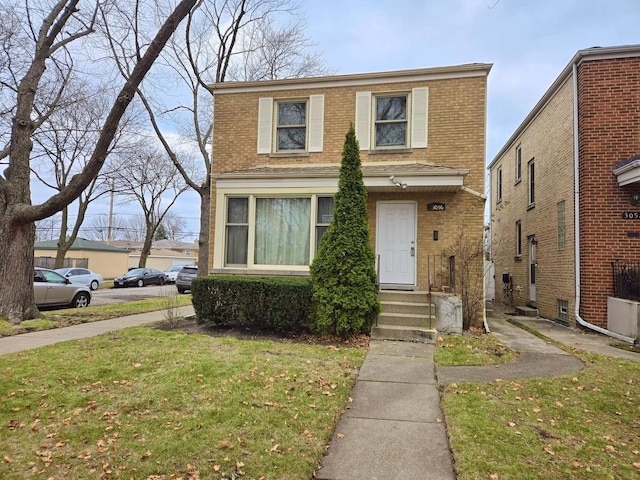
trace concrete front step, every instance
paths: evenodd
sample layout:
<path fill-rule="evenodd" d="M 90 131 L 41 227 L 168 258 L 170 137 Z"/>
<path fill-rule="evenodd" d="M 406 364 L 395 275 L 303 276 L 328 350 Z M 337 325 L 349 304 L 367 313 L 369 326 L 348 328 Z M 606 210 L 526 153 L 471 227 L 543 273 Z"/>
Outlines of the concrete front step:
<path fill-rule="evenodd" d="M 420 328 L 404 326 L 394 326 L 378 325 L 372 327 L 371 338 L 382 340 L 393 340 L 418 342 L 435 344 L 437 340 L 437 331 L 433 329 Z"/>
<path fill-rule="evenodd" d="M 409 327 L 432 328 L 436 322 L 435 316 L 411 313 L 391 313 L 384 311 L 378 315 L 376 324 L 380 326 L 405 326 Z"/>
<path fill-rule="evenodd" d="M 515 309 L 518 316 L 538 317 L 538 310 L 534 308 L 523 306 L 516 306 Z"/>
<path fill-rule="evenodd" d="M 382 290 L 378 292 L 381 302 L 405 302 L 418 303 L 427 302 L 428 297 L 428 293 L 425 291 L 402 291 L 386 290 Z"/>
<path fill-rule="evenodd" d="M 421 315 L 428 314 L 432 311 L 433 307 L 431 304 L 424 302 L 421 303 L 409 302 L 381 301 L 382 311 L 386 313 L 416 314 Z"/>

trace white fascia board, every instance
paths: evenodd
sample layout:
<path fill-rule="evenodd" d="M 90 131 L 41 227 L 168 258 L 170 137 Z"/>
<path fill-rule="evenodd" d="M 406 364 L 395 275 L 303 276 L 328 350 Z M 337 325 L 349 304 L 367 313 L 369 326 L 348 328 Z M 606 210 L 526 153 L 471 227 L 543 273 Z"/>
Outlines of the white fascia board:
<path fill-rule="evenodd" d="M 624 186 L 633 183 L 640 182 L 640 158 L 633 161 L 618 168 L 613 171 L 613 173 L 617 178 L 619 186 Z"/>

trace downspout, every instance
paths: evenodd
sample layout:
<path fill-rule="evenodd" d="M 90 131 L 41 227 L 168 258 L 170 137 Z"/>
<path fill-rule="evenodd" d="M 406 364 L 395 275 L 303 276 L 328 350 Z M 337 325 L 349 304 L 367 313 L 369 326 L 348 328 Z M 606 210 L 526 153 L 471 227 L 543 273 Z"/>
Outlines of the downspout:
<path fill-rule="evenodd" d="M 588 322 L 580 316 L 581 289 L 580 250 L 580 226 L 579 181 L 579 170 L 578 103 L 577 64 L 575 61 L 572 66 L 573 70 L 573 102 L 574 156 L 574 225 L 575 246 L 574 248 L 575 262 L 575 314 L 577 322 L 582 326 L 631 344 L 635 344 L 635 339 L 608 330 Z"/>

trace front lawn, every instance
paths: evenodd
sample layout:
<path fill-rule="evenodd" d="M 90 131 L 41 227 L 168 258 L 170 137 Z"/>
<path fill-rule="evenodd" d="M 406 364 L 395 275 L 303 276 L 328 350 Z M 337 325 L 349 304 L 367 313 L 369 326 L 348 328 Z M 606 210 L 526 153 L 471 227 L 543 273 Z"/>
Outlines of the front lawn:
<path fill-rule="evenodd" d="M 0 443 L 3 451 L 0 460 L 0 479 L 52 478 L 218 479 L 227 478 L 308 480 L 313 474 L 347 399 L 367 349 L 210 337 L 138 327 L 88 339 L 64 343 L 0 357 L 0 368 L 3 380 L 0 386 Z"/>
<path fill-rule="evenodd" d="M 586 364 L 585 369 L 575 375 L 540 379 L 526 379 L 515 381 L 496 381 L 487 384 L 471 383 L 451 384 L 442 391 L 442 402 L 459 480 L 484 479 L 500 480 L 505 479 L 615 479 L 640 478 L 640 363 L 573 351 Z"/>

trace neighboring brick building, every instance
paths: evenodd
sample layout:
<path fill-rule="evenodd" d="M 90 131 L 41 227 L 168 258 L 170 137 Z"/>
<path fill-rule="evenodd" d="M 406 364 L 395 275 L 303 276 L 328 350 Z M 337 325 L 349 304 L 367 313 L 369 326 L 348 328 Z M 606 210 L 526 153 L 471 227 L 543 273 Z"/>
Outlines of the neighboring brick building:
<path fill-rule="evenodd" d="M 371 236 L 379 262 L 380 281 L 383 287 L 425 290 L 438 281 L 428 271 L 429 258 L 451 249 L 462 233 L 482 246 L 483 230 L 487 78 L 491 64 L 466 65 L 402 71 L 255 82 L 227 82 L 213 85 L 214 111 L 210 248 L 212 273 L 255 273 L 307 275 L 320 238 L 332 218 L 333 195 L 337 192 L 339 169 L 346 132 L 353 122 L 360 146 L 364 182 L 367 187 Z"/>
<path fill-rule="evenodd" d="M 619 260 L 625 263 L 640 260 L 640 220 L 624 219 L 639 209 L 635 195 L 640 192 L 640 163 L 632 158 L 640 152 L 640 46 L 592 48 L 579 51 L 555 81 L 489 165 L 491 181 L 491 249 L 496 268 L 496 298 L 504 300 L 503 272 L 512 278 L 512 302 L 516 305 L 536 306 L 542 316 L 572 325 L 579 323 L 607 329 L 619 319 L 607 314 L 609 297 L 614 297 L 614 278 L 612 262 Z M 626 336 L 632 332 L 616 332 Z"/>

